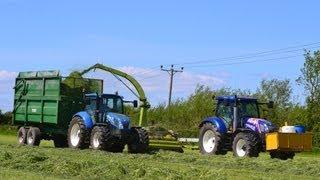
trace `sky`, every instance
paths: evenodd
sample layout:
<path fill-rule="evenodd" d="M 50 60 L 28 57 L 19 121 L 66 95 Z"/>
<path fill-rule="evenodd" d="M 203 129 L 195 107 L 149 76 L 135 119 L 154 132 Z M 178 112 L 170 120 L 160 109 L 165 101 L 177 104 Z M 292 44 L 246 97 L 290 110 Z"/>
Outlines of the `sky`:
<path fill-rule="evenodd" d="M 226 87 L 256 90 L 261 80 L 275 78 L 283 79 L 287 78 L 291 80 L 296 101 L 303 102 L 304 95 L 302 87 L 296 85 L 295 80 L 299 75 L 299 70 L 303 64 L 303 49 L 316 50 L 320 48 L 320 27 L 318 23 L 320 16 L 318 9 L 320 1 L 277 0 L 259 1 L 248 0 L 238 1 L 231 1 L 197 0 L 199 1 L 177 0 L 147 1 L 148 0 L 123 1 L 93 0 L 89 1 L 73 0 L 64 1 L 60 0 L 49 1 L 37 0 L 0 0 L 0 109 L 7 111 L 11 110 L 13 105 L 13 92 L 14 80 L 18 72 L 25 71 L 52 70 L 60 70 L 65 77 L 70 71 L 84 69 L 98 62 L 119 69 L 134 75 L 143 86 L 153 106 L 168 100 L 168 93 L 169 77 L 166 72 L 160 71 L 160 64 L 169 69 L 171 64 L 175 64 L 175 68 L 184 67 L 184 72 L 175 74 L 173 98 L 185 98 L 193 92 L 197 84 L 204 84 L 214 89 Z M 97 77 L 105 80 L 105 93 L 111 93 L 118 91 L 129 101 L 135 97 L 111 75 L 100 73 L 89 73 L 87 77 Z M 242 56 L 284 48 L 290 48 L 276 53 L 264 53 L 252 56 Z"/>

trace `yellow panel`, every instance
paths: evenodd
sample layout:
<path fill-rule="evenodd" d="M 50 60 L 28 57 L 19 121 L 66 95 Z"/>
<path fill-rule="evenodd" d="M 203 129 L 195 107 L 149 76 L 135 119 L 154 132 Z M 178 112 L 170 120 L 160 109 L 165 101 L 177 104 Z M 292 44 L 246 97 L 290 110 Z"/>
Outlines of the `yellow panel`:
<path fill-rule="evenodd" d="M 269 133 L 267 134 L 266 135 L 266 150 L 271 151 L 269 150 L 274 150 L 293 151 L 311 151 L 312 149 L 312 134 L 310 133 L 301 134 L 289 133 Z"/>
<path fill-rule="evenodd" d="M 266 134 L 266 149 L 269 150 L 273 150 L 278 149 L 279 145 L 278 140 L 278 133 L 268 133 L 270 134 Z"/>

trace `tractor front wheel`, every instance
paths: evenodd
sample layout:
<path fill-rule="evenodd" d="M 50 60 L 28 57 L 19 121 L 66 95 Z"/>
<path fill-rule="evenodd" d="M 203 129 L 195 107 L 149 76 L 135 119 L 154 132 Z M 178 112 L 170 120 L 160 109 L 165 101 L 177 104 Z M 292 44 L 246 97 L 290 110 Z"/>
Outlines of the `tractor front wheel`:
<path fill-rule="evenodd" d="M 200 130 L 199 143 L 199 148 L 201 153 L 205 155 L 224 155 L 228 152 L 227 151 L 224 146 L 224 140 L 222 136 L 211 123 L 207 123 L 203 125 Z"/>
<path fill-rule="evenodd" d="M 111 135 L 108 128 L 103 126 L 95 126 L 92 130 L 91 132 L 90 141 L 91 148 L 95 150 L 106 150 L 107 148 L 108 142 L 110 141 L 111 137 Z"/>
<path fill-rule="evenodd" d="M 234 156 L 239 157 L 258 157 L 259 155 L 259 138 L 254 134 L 251 133 L 239 132 L 234 139 L 233 144 L 233 152 Z"/>
<path fill-rule="evenodd" d="M 137 127 L 133 127 L 132 129 L 131 127 L 131 131 L 130 135 L 131 135 L 128 145 L 128 151 L 131 153 L 144 153 L 147 151 L 149 144 L 149 137 L 147 132 L 145 129 Z"/>
<path fill-rule="evenodd" d="M 89 134 L 82 119 L 78 117 L 74 117 L 70 123 L 68 131 L 68 144 L 70 148 L 73 148 L 84 149 L 89 147 Z"/>

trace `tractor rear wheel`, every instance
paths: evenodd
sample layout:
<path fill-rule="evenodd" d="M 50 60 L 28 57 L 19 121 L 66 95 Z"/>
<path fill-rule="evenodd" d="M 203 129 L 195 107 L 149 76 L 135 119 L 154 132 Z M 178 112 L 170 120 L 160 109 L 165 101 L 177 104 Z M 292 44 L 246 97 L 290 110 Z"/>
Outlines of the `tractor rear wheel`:
<path fill-rule="evenodd" d="M 30 146 L 39 146 L 41 139 L 41 133 L 39 128 L 35 127 L 30 127 L 27 133 L 27 144 Z"/>
<path fill-rule="evenodd" d="M 24 127 L 20 127 L 17 134 L 18 142 L 19 145 L 26 145 L 27 141 L 27 131 L 29 130 Z"/>
<path fill-rule="evenodd" d="M 138 127 L 134 127 L 130 129 L 132 130 L 131 131 L 128 145 L 128 149 L 129 153 L 144 153 L 147 151 L 149 144 L 149 137 L 147 132 L 145 129 Z"/>
<path fill-rule="evenodd" d="M 282 160 L 293 159 L 295 155 L 295 153 L 293 152 L 284 152 L 276 151 L 272 151 L 270 152 L 270 156 L 273 160 L 274 158 Z"/>
<path fill-rule="evenodd" d="M 201 153 L 205 155 L 224 155 L 228 152 L 227 151 L 224 146 L 225 146 L 224 139 L 221 133 L 218 132 L 214 126 L 210 123 L 207 123 L 203 125 L 200 130 L 199 141 L 199 148 Z"/>
<path fill-rule="evenodd" d="M 74 117 L 70 123 L 68 131 L 68 144 L 70 148 L 73 148 L 84 149 L 89 147 L 89 133 L 83 121 L 80 117 Z"/>
<path fill-rule="evenodd" d="M 255 134 L 251 133 L 239 132 L 234 139 L 233 144 L 233 152 L 234 156 L 239 157 L 258 157 L 259 155 L 260 150 L 259 149 L 259 143 L 260 139 Z"/>

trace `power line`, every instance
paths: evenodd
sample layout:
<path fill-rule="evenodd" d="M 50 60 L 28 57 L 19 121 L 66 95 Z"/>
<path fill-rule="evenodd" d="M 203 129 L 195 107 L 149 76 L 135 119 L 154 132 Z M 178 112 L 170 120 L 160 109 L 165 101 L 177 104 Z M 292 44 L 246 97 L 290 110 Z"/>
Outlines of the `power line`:
<path fill-rule="evenodd" d="M 150 70 L 148 70 L 143 72 L 139 72 L 133 73 L 130 75 L 135 76 L 139 76 L 153 72 L 154 70 L 159 68 L 159 66 L 153 66 L 149 68 L 146 68 Z"/>
<path fill-rule="evenodd" d="M 288 56 L 276 58 L 262 59 L 258 60 L 244 61 L 232 62 L 228 63 L 212 64 L 201 65 L 191 66 L 187 66 L 188 69 L 196 68 L 211 67 L 227 66 L 230 65 L 247 64 L 261 62 L 262 62 L 278 61 L 279 62 L 285 60 L 290 60 L 288 59 L 293 58 L 301 56 L 301 54 L 297 54 L 299 55 L 289 56 Z M 139 80 L 141 81 L 157 77 L 161 76 L 161 74 L 157 74 L 157 75 L 152 76 L 141 79 Z"/>
<path fill-rule="evenodd" d="M 158 75 L 150 76 L 139 80 L 142 81 L 148 79 L 149 79 L 161 76 L 161 74 L 156 74 Z"/>
<path fill-rule="evenodd" d="M 163 65 L 161 65 L 161 71 L 165 71 L 169 74 L 170 78 L 169 94 L 168 106 L 172 105 L 171 104 L 172 93 L 173 83 L 173 78 L 176 73 L 180 73 L 184 71 L 182 70 L 185 68 L 181 67 L 181 70 L 178 70 L 174 69 L 174 64 L 173 66 L 172 64 L 170 69 L 165 69 L 164 70 Z"/>
<path fill-rule="evenodd" d="M 299 57 L 302 55 L 297 55 L 293 56 L 289 56 L 276 58 L 265 59 L 259 60 L 246 61 L 234 62 L 228 63 L 214 64 L 204 65 L 190 66 L 188 67 L 189 69 L 192 68 L 211 67 L 224 66 L 232 65 L 243 64 L 247 64 L 259 62 L 266 62 L 273 61 L 286 60 L 292 58 Z"/>
<path fill-rule="evenodd" d="M 196 61 L 192 61 L 179 63 L 173 64 L 176 65 L 180 65 L 197 64 L 213 62 L 215 61 L 216 62 L 220 60 L 230 60 L 245 59 L 250 58 L 267 56 L 279 54 L 287 53 L 304 50 L 305 49 L 301 47 L 307 47 L 312 46 L 314 47 L 309 47 L 312 48 L 319 48 L 320 46 L 319 47 L 320 42 L 315 42 L 317 43 L 312 43 L 298 46 L 294 46 L 278 49 L 266 51 L 263 51 L 254 53 L 250 53 L 241 55 L 226 57 L 219 58 L 206 60 Z M 314 45 L 319 45 L 317 46 L 313 46 Z"/>

